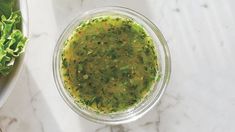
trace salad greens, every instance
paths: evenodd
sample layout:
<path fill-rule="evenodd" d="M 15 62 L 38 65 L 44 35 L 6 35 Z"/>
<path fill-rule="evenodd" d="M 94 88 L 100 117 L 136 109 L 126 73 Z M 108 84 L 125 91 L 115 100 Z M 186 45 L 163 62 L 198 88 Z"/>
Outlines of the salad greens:
<path fill-rule="evenodd" d="M 0 76 L 5 76 L 9 74 L 12 68 L 17 57 L 19 57 L 21 53 L 23 53 L 25 48 L 25 44 L 27 40 L 27 39 L 20 30 L 17 25 L 21 23 L 21 15 L 19 11 L 13 12 L 12 11 L 15 5 L 15 2 L 8 0 L 0 0 L 0 16 L 1 14 L 0 23 Z"/>
<path fill-rule="evenodd" d="M 17 4 L 16 0 L 0 0 L 0 16 L 5 15 L 7 17 L 9 17 L 11 14 L 13 10 L 15 10 Z"/>

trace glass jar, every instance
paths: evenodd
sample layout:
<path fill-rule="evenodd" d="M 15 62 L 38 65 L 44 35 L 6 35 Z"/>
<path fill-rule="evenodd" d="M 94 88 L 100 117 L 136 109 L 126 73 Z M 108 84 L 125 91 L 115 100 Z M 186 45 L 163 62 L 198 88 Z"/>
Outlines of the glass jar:
<path fill-rule="evenodd" d="M 160 99 L 164 92 L 169 80 L 171 67 L 170 54 L 166 41 L 160 31 L 149 19 L 133 10 L 127 8 L 119 7 L 105 7 L 88 11 L 83 14 L 75 19 L 69 24 L 60 37 L 54 50 L 53 61 L 53 69 L 54 79 L 60 94 L 64 100 L 70 107 L 73 110 L 78 114 L 87 119 L 98 123 L 109 124 L 120 124 L 125 123 L 136 120 L 142 116 L 147 112 L 155 105 L 159 102 Z M 82 21 L 90 19 L 94 17 L 98 17 L 99 16 L 121 16 L 129 18 L 133 20 L 142 26 L 153 40 L 155 44 L 157 51 L 156 51 L 158 58 L 157 58 L 159 62 L 160 66 L 160 71 L 161 77 L 154 86 L 154 87 L 145 99 L 138 104 L 136 106 L 121 112 L 105 114 L 99 113 L 86 109 L 85 109 L 77 104 L 70 95 L 68 91 L 65 89 L 62 78 L 60 74 L 60 66 L 61 52 L 63 48 L 65 42 L 74 30 Z"/>

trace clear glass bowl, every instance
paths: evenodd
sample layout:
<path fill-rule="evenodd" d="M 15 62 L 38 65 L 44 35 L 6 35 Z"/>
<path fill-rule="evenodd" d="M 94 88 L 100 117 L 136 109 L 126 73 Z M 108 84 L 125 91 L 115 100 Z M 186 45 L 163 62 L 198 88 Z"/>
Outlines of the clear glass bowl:
<path fill-rule="evenodd" d="M 130 9 L 121 7 L 106 7 L 102 8 L 91 10 L 78 17 L 69 24 L 60 37 L 54 50 L 53 61 L 53 72 L 56 85 L 60 94 L 64 100 L 70 107 L 73 110 L 78 114 L 87 119 L 98 123 L 109 124 L 120 124 L 125 123 L 136 120 L 142 116 L 152 108 L 159 100 L 163 94 L 168 83 L 170 76 L 171 64 L 170 57 L 170 53 L 166 41 L 163 36 L 159 29 L 148 19 L 144 16 Z M 61 51 L 63 47 L 65 42 L 74 30 L 82 21 L 87 20 L 94 17 L 101 16 L 111 16 L 120 16 L 130 18 L 140 24 L 152 38 L 155 43 L 156 48 L 158 56 L 158 60 L 160 63 L 160 69 L 161 79 L 155 84 L 153 89 L 145 99 L 140 103 L 134 107 L 121 112 L 107 114 L 103 114 L 92 111 L 84 108 L 75 103 L 73 99 L 70 95 L 68 91 L 64 87 L 63 82 L 60 75 L 60 67 Z"/>

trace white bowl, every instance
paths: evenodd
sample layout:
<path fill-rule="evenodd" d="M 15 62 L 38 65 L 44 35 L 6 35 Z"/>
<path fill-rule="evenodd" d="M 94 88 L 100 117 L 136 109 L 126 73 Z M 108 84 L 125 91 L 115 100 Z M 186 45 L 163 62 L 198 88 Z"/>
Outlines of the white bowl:
<path fill-rule="evenodd" d="M 8 97 L 12 91 L 15 86 L 16 83 L 21 72 L 23 66 L 24 54 L 22 54 L 16 61 L 14 65 L 14 67 L 10 74 L 6 77 L 1 77 L 0 80 L 0 109 L 6 101 Z M 23 34 L 27 37 L 29 37 L 28 27 L 29 29 L 28 20 L 28 13 L 27 0 L 18 0 L 18 6 L 21 11 L 22 15 L 22 28 Z"/>

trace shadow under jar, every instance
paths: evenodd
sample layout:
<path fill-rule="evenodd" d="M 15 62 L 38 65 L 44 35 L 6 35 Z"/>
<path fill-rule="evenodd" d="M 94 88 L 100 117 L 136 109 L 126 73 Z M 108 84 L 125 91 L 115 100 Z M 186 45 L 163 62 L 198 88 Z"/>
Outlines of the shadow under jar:
<path fill-rule="evenodd" d="M 136 120 L 152 108 L 159 100 L 164 92 L 170 77 L 170 55 L 168 47 L 164 38 L 160 31 L 152 22 L 142 15 L 130 9 L 119 7 L 104 7 L 104 8 L 96 9 L 89 11 L 78 17 L 68 25 L 60 37 L 54 51 L 53 62 L 53 68 L 54 78 L 58 89 L 65 102 L 77 113 L 87 119 L 95 122 L 107 124 L 118 124 L 125 123 Z"/>

